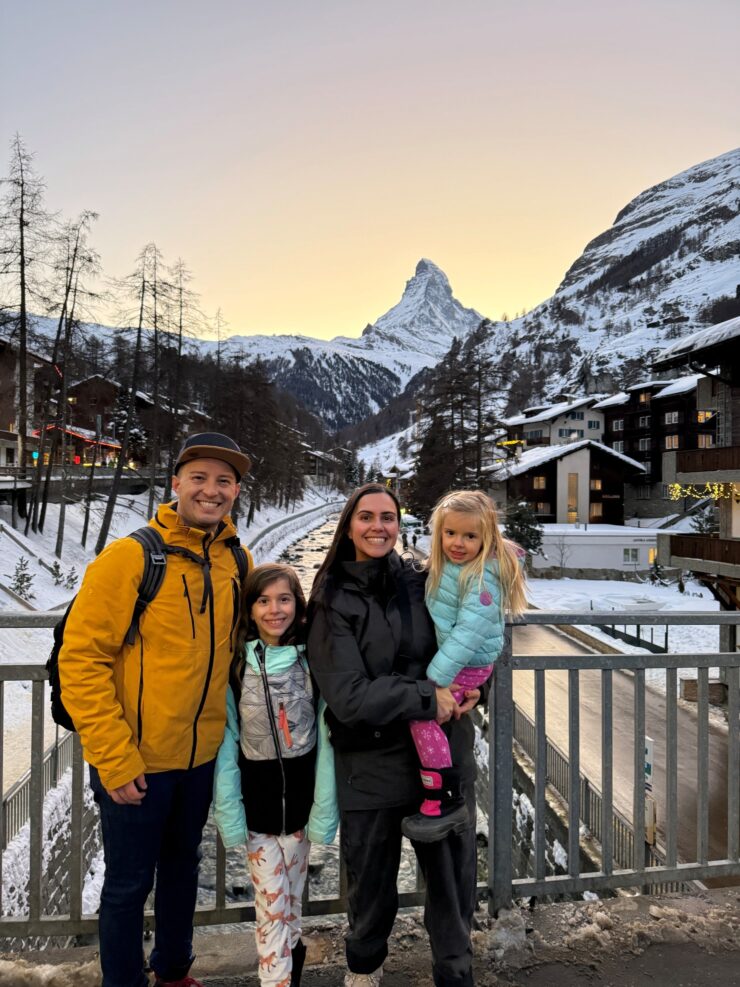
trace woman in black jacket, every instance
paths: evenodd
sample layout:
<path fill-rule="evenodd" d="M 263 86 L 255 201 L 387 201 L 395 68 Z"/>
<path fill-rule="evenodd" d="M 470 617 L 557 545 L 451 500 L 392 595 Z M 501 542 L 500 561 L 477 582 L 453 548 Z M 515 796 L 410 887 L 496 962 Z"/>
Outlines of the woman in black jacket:
<path fill-rule="evenodd" d="M 345 987 L 376 987 L 380 982 L 390 934 L 398 907 L 397 882 L 401 843 L 401 819 L 417 810 L 421 792 L 418 764 L 408 725 L 409 720 L 437 719 L 449 734 L 453 763 L 460 766 L 460 790 L 469 808 L 469 827 L 438 842 L 413 845 L 426 881 L 425 924 L 430 937 L 435 987 L 467 987 L 472 984 L 470 931 L 475 902 L 476 874 L 473 725 L 465 714 L 479 698 L 478 690 L 466 694 L 464 705 L 458 707 L 449 689 L 436 687 L 423 676 L 437 648 L 433 625 L 424 605 L 424 574 L 401 560 L 394 550 L 399 530 L 399 506 L 396 497 L 381 484 L 368 484 L 352 493 L 341 515 L 331 547 L 315 579 L 309 604 L 308 661 L 328 706 L 326 717 L 334 749 L 341 827 L 341 849 L 347 867 L 349 932 L 346 938 L 347 972 Z"/>

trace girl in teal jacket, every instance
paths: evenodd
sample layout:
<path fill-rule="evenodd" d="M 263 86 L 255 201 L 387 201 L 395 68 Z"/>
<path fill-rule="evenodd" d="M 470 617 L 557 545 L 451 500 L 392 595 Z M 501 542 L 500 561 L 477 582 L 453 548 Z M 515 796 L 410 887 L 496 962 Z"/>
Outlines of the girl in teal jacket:
<path fill-rule="evenodd" d="M 489 497 L 481 491 L 456 491 L 442 498 L 435 507 L 431 519 L 431 551 L 427 565 L 426 602 L 435 626 L 438 650 L 427 669 L 427 677 L 438 687 L 449 687 L 458 704 L 486 682 L 503 645 L 505 610 L 517 616 L 526 606 L 522 560 L 524 553 L 513 543 L 503 538 L 497 521 L 495 508 Z M 467 812 L 460 794 L 458 773 L 452 762 L 447 738 L 436 720 L 411 722 L 411 732 L 421 764 L 421 779 L 427 795 L 418 813 L 403 819 L 402 830 L 409 838 L 423 842 L 434 842 L 466 826 Z"/>
<path fill-rule="evenodd" d="M 255 893 L 256 930 L 260 983 L 266 987 L 294 987 L 299 984 L 306 951 L 301 938 L 301 901 L 308 870 L 310 842 L 332 843 L 338 824 L 332 752 L 325 729 L 322 706 L 315 704 L 313 686 L 304 655 L 305 600 L 295 571 L 287 565 L 269 564 L 254 568 L 244 587 L 240 628 L 227 697 L 227 727 L 217 758 L 214 788 L 214 817 L 226 848 L 246 843 L 248 865 Z"/>

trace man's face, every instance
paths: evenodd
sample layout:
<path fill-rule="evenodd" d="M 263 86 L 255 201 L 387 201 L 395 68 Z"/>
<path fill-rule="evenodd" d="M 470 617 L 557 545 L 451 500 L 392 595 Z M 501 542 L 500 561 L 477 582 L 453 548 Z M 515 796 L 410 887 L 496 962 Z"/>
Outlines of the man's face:
<path fill-rule="evenodd" d="M 213 532 L 225 516 L 229 513 L 240 490 L 233 467 L 223 461 L 207 458 L 202 458 L 185 463 L 173 478 L 172 487 L 178 499 L 177 512 L 184 524 L 210 532 Z"/>

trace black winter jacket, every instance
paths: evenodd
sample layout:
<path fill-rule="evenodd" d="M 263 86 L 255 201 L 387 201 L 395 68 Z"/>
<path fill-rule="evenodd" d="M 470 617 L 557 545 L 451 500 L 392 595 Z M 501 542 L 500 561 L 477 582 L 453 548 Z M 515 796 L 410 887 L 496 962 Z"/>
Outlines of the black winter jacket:
<path fill-rule="evenodd" d="M 307 650 L 309 665 L 328 707 L 327 714 L 335 755 L 339 807 L 343 810 L 380 808 L 408 804 L 421 797 L 418 759 L 411 739 L 408 721 L 436 718 L 435 686 L 424 678 L 427 666 L 437 649 L 433 624 L 424 604 L 425 575 L 402 561 L 395 552 L 380 560 L 340 563 L 310 605 Z M 475 770 L 472 754 L 473 730 L 469 715 L 443 726 L 450 740 L 453 763 L 461 769 L 463 778 L 473 777 Z"/>

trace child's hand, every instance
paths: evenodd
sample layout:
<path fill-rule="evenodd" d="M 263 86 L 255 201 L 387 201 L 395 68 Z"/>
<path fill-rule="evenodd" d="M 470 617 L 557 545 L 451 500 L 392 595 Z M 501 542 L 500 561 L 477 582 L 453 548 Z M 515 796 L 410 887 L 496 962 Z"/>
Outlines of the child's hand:
<path fill-rule="evenodd" d="M 457 719 L 459 716 L 459 708 L 449 688 L 445 687 L 436 687 L 436 694 L 437 706 L 436 721 L 441 724 L 450 720 L 453 716 Z"/>
<path fill-rule="evenodd" d="M 481 693 L 480 689 L 474 689 L 464 691 L 464 702 L 459 707 L 459 714 L 461 715 L 466 713 L 473 709 L 476 706 L 480 699 Z"/>

